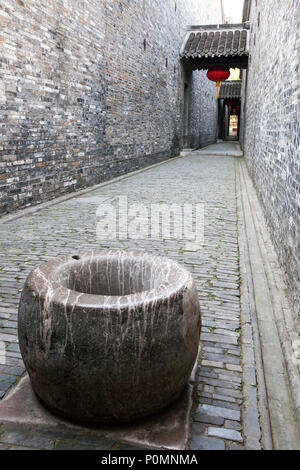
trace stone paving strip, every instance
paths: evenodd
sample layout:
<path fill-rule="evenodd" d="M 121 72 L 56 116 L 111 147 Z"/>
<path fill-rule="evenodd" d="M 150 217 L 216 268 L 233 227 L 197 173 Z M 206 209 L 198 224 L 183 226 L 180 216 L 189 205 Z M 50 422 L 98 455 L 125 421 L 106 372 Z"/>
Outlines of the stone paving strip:
<path fill-rule="evenodd" d="M 262 441 L 264 449 L 293 450 L 300 449 L 300 377 L 299 368 L 292 362 L 292 343 L 300 337 L 296 322 L 293 320 L 286 296 L 286 288 L 274 249 L 271 242 L 261 208 L 243 160 L 238 163 L 239 182 L 240 240 L 242 288 L 241 287 L 244 370 L 244 392 L 245 397 L 244 418 L 244 430 L 246 441 L 255 447 L 260 435 L 260 423 L 262 427 Z M 256 379 L 258 383 L 259 415 L 256 408 L 254 408 Z"/>
<path fill-rule="evenodd" d="M 202 151 L 183 156 L 98 188 L 25 216 L 0 225 L 0 340 L 6 344 L 6 363 L 0 366 L 0 398 L 4 397 L 25 372 L 18 347 L 17 332 L 17 309 L 21 290 L 25 279 L 32 268 L 51 258 L 84 249 L 107 248 L 139 249 L 173 258 L 191 271 L 197 285 L 202 314 L 201 350 L 195 390 L 189 449 L 237 450 L 261 448 L 261 431 L 258 415 L 257 377 L 255 367 L 253 341 L 250 322 L 241 322 L 240 273 L 240 259 L 238 233 L 236 172 L 237 158 L 228 156 L 207 156 Z M 182 204 L 205 203 L 205 233 L 204 246 L 187 246 L 185 240 L 173 239 L 97 239 L 96 234 L 97 217 L 96 212 L 99 205 L 108 200 L 117 209 L 118 196 L 127 196 L 129 204 L 143 204 L 148 207 L 151 203 Z M 46 430 L 9 424 L 3 424 L 0 428 L 0 448 L 83 449 L 120 449 L 131 448 L 124 444 L 102 440 L 94 441 L 67 434 L 61 437 Z M 245 386 L 247 391 L 247 399 L 245 403 Z M 150 221 L 146 218 L 142 222 L 146 224 Z"/>

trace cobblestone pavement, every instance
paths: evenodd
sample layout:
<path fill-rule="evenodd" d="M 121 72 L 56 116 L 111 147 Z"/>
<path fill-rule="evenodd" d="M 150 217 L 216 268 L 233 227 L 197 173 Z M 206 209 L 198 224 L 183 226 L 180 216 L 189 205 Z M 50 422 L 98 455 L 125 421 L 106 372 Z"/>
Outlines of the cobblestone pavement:
<path fill-rule="evenodd" d="M 251 325 L 241 323 L 236 174 L 237 158 L 228 156 L 206 156 L 203 151 L 171 160 L 117 182 L 113 182 L 105 186 L 5 224 L 0 225 L 1 258 L 0 269 L 1 300 L 0 309 L 0 340 L 6 344 L 6 364 L 0 365 L 0 397 L 3 398 L 25 371 L 18 347 L 17 330 L 17 308 L 20 294 L 25 278 L 33 267 L 52 257 L 91 248 L 115 247 L 141 249 L 165 255 L 178 261 L 191 271 L 197 284 L 203 319 L 201 339 L 202 343 L 191 427 L 190 449 L 237 449 L 260 448 L 260 429 L 258 420 L 256 382 L 253 346 L 251 342 Z M 100 203 L 118 196 L 127 196 L 129 205 L 136 203 L 148 205 L 152 203 L 205 203 L 205 239 L 203 247 L 187 246 L 185 240 L 150 239 L 144 240 L 118 240 L 102 241 L 96 239 L 97 209 Z M 5 424 L 0 427 L 0 449 L 38 448 L 43 449 L 123 449 L 131 447 L 105 439 L 101 441 L 66 434 L 56 435 L 52 431 Z M 247 389 L 247 398 L 249 402 L 249 414 L 244 408 L 244 384 Z M 246 328 L 246 341 L 241 340 L 241 327 Z M 243 370 L 242 353 L 245 357 Z"/>

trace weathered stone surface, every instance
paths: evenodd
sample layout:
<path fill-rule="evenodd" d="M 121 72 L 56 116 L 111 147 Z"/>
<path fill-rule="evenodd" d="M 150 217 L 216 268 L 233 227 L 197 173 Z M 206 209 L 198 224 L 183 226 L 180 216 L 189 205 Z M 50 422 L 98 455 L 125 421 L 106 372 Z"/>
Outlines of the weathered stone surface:
<path fill-rule="evenodd" d="M 210 424 L 214 425 L 218 425 L 220 426 L 224 424 L 224 418 L 216 416 L 212 416 L 204 413 L 202 412 L 196 412 L 193 418 L 195 422 L 196 421 L 202 423 Z"/>
<path fill-rule="evenodd" d="M 257 409 L 252 407 L 248 407 L 244 410 L 243 415 L 244 429 L 244 433 L 246 437 L 253 438 L 259 440 L 260 440 L 261 436 L 261 432 L 258 413 Z"/>
<path fill-rule="evenodd" d="M 225 450 L 225 442 L 220 439 L 213 438 L 204 436 L 193 436 L 190 447 L 190 450 Z"/>
<path fill-rule="evenodd" d="M 158 412 L 176 400 L 185 388 L 197 356 L 201 323 L 199 302 L 191 273 L 174 261 L 140 252 L 113 250 L 77 252 L 48 262 L 31 272 L 26 281 L 20 301 L 18 326 L 20 349 L 35 392 L 44 404 L 52 411 L 67 418 L 84 422 L 109 422 L 130 421 Z"/>
<path fill-rule="evenodd" d="M 243 442 L 243 438 L 240 432 L 237 431 L 232 429 L 219 428 L 213 427 L 209 427 L 208 430 L 208 436 L 218 437 L 232 441 Z"/>
<path fill-rule="evenodd" d="M 193 435 L 197 435 L 204 434 L 206 427 L 207 426 L 203 423 L 197 422 L 193 422 L 191 426 L 191 434 Z"/>
<path fill-rule="evenodd" d="M 204 341 L 210 341 L 218 343 L 223 343 L 234 344 L 234 345 L 238 344 L 237 339 L 233 337 L 222 335 L 210 334 L 206 333 L 202 333 L 201 336 L 201 340 Z"/>
<path fill-rule="evenodd" d="M 230 444 L 229 446 L 229 450 L 236 451 L 241 451 L 245 450 L 245 447 L 239 444 Z"/>
<path fill-rule="evenodd" d="M 222 417 L 226 419 L 232 420 L 236 420 L 240 421 L 240 412 L 236 410 L 233 410 L 221 407 L 208 405 L 206 404 L 202 404 L 198 406 L 197 412 L 202 412 L 209 415 L 218 417 Z"/>
<path fill-rule="evenodd" d="M 226 420 L 225 423 L 225 428 L 229 429 L 233 429 L 237 431 L 241 431 L 242 429 L 242 425 L 236 421 L 234 421 Z"/>

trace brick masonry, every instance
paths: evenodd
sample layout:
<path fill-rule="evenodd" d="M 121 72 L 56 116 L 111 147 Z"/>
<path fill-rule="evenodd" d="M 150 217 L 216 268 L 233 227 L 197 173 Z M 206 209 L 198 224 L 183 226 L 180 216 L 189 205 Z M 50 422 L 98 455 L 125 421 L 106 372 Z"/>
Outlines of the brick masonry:
<path fill-rule="evenodd" d="M 300 9 L 298 0 L 284 2 L 277 0 L 272 2 L 256 0 L 252 2 L 250 16 L 251 30 L 249 67 L 247 83 L 244 147 L 246 161 L 255 185 L 281 264 L 284 268 L 292 304 L 299 321 L 299 280 L 300 264 L 299 253 L 300 191 L 300 166 L 299 75 Z"/>
<path fill-rule="evenodd" d="M 204 79 L 204 73 L 197 73 L 192 77 L 181 69 L 179 54 L 187 25 L 191 23 L 207 24 L 221 22 L 220 0 L 165 0 L 84 0 L 76 1 L 76 9 L 73 0 L 40 1 L 2 0 L 0 4 L 0 109 L 1 113 L 0 142 L 0 213 L 5 213 L 51 199 L 59 195 L 104 181 L 110 178 L 165 159 L 178 154 L 183 145 L 184 83 L 187 74 L 189 102 L 186 144 L 190 146 L 204 145 L 215 140 L 215 90 L 213 84 Z"/>
<path fill-rule="evenodd" d="M 193 91 L 194 95 L 192 100 L 190 128 L 193 134 L 190 136 L 191 140 L 190 142 L 191 146 L 202 147 L 215 142 L 217 138 L 217 112 L 216 89 L 214 85 L 210 86 L 206 86 L 208 80 L 206 76 L 207 71 L 194 71 L 192 79 L 193 81 Z"/>

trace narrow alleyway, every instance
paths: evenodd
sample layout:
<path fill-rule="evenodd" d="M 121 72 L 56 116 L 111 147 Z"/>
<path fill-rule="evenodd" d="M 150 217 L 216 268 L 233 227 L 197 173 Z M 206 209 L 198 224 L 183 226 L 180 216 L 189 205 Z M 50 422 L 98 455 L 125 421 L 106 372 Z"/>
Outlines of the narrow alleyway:
<path fill-rule="evenodd" d="M 18 218 L 4 219 L 0 226 L 1 253 L 0 272 L 0 340 L 6 344 L 6 364 L 0 365 L 0 399 L 4 398 L 24 374 L 24 366 L 18 349 L 17 328 L 17 308 L 23 283 L 30 270 L 42 262 L 56 256 L 84 249 L 102 247 L 146 250 L 170 257 L 181 263 L 192 272 L 197 285 L 202 313 L 201 349 L 191 421 L 190 449 L 250 449 L 271 448 L 276 442 L 279 447 L 284 445 L 284 436 L 274 436 L 273 412 L 268 410 L 268 379 L 262 369 L 258 369 L 259 360 L 255 339 L 257 332 L 252 316 L 253 308 L 247 306 L 245 288 L 249 274 L 247 267 L 245 229 L 242 211 L 243 195 L 241 191 L 241 174 L 246 178 L 240 151 L 236 143 L 226 143 L 197 151 L 162 163 L 73 197 L 55 205 L 50 205 Z M 117 204 L 117 196 L 128 196 L 128 205 L 139 203 L 148 206 L 153 203 L 182 204 L 205 203 L 205 228 L 204 247 L 186 246 L 184 240 L 151 239 L 145 240 L 116 240 L 102 241 L 96 239 L 97 207 L 106 200 Z M 0 423 L 0 449 L 32 448 L 49 449 L 131 449 L 128 445 L 106 439 L 72 435 L 30 426 L 22 426 L 17 423 Z M 282 431 L 292 449 L 299 444 L 290 398 L 285 390 L 285 380 L 281 374 L 282 408 L 280 412 L 287 428 Z"/>

